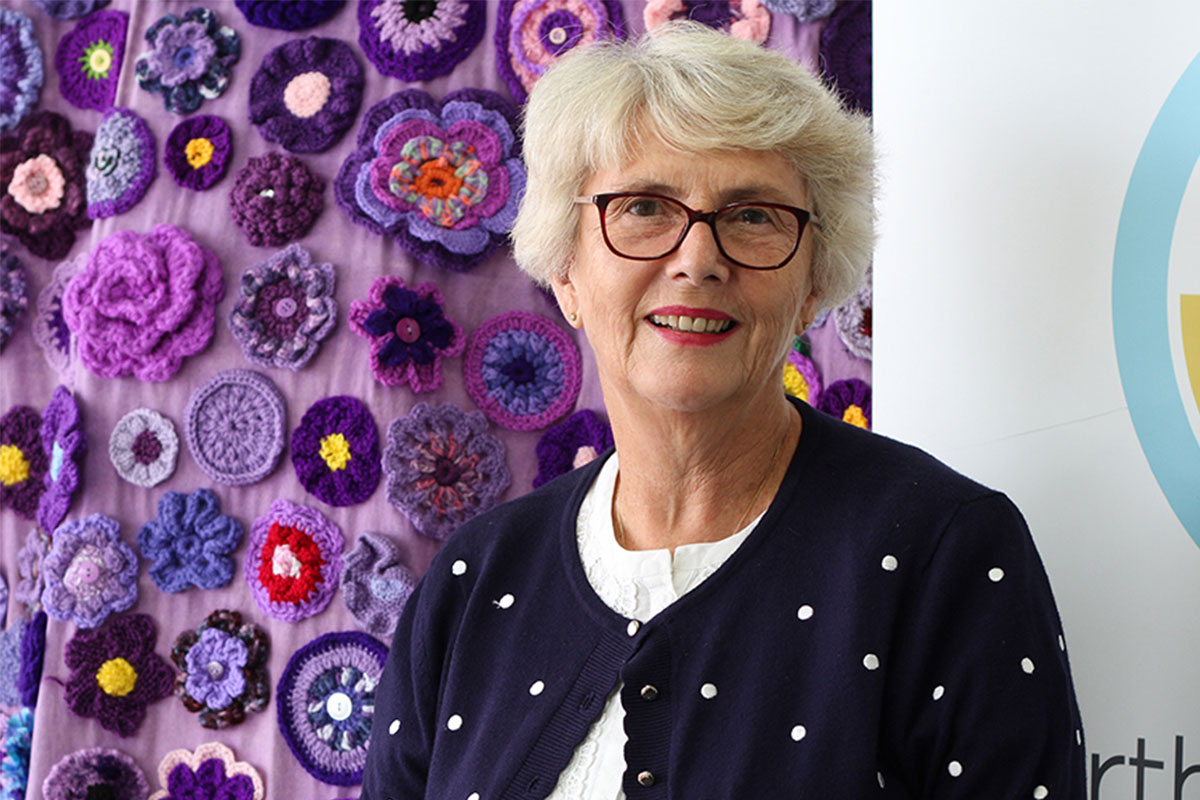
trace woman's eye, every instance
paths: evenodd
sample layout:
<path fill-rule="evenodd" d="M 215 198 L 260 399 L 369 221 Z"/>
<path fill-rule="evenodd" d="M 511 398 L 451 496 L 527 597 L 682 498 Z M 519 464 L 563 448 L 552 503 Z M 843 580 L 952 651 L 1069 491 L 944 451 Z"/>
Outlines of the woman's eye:
<path fill-rule="evenodd" d="M 769 223 L 772 221 L 770 216 L 764 209 L 760 208 L 751 207 L 740 209 L 737 215 L 737 221 L 741 223 L 752 225 L 760 225 Z"/>
<path fill-rule="evenodd" d="M 631 200 L 626 209 L 627 213 L 637 216 L 651 216 L 656 215 L 662 212 L 661 204 L 658 200 L 651 198 L 640 198 Z"/>

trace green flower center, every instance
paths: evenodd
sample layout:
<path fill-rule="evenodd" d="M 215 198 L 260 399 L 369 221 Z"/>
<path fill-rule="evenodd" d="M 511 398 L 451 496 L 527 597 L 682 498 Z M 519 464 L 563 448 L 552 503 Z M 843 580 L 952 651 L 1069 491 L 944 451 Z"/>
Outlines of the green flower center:
<path fill-rule="evenodd" d="M 88 78 L 95 80 L 107 79 L 114 62 L 114 48 L 110 43 L 104 40 L 98 40 L 87 47 L 78 60 L 83 66 L 84 71 Z"/>

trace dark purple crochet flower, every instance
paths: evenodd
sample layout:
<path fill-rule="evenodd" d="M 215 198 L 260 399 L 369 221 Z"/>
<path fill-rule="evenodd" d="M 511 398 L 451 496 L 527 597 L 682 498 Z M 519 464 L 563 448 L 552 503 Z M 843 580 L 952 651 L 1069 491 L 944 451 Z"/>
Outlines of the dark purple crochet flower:
<path fill-rule="evenodd" d="M 872 3 L 842 2 L 830 16 L 821 34 L 819 60 L 827 82 L 833 85 L 849 106 L 867 115 L 872 114 Z"/>
<path fill-rule="evenodd" d="M 54 55 L 59 78 L 60 93 L 74 106 L 85 109 L 106 110 L 114 104 L 120 72 L 125 50 L 128 15 L 114 10 L 95 13 L 87 16 L 62 38 Z"/>
<path fill-rule="evenodd" d="M 237 176 L 235 185 L 229 196 L 232 218 L 253 246 L 281 246 L 306 235 L 323 209 L 324 182 L 297 158 L 276 152 L 250 158 Z"/>
<path fill-rule="evenodd" d="M 48 467 L 44 479 L 45 490 L 40 499 L 37 516 L 41 529 L 51 536 L 65 516 L 73 496 L 80 486 L 80 475 L 86 450 L 86 436 L 76 399 L 66 387 L 60 385 L 54 391 L 50 402 L 43 412 L 41 434 L 43 448 L 48 460 Z"/>
<path fill-rule="evenodd" d="M 25 623 L 20 647 L 21 661 L 16 687 L 20 694 L 20 701 L 22 705 L 33 707 L 37 704 L 40 688 L 40 683 L 44 665 L 47 620 L 46 612 L 39 611 Z"/>
<path fill-rule="evenodd" d="M 381 476 L 378 433 L 374 419 L 365 404 L 353 397 L 343 395 L 325 398 L 314 403 L 305 413 L 291 439 L 292 459 L 300 483 L 317 498 L 333 506 L 345 506 L 363 502 L 375 491 Z"/>
<path fill-rule="evenodd" d="M 424 2 L 399 3 L 388 0 L 360 0 L 358 7 L 359 45 L 381 73 L 408 82 L 426 81 L 449 72 L 469 55 L 481 40 L 486 26 L 486 4 L 469 0 L 428 0 Z"/>
<path fill-rule="evenodd" d="M 166 110 L 184 115 L 196 110 L 205 99 L 215 99 L 223 93 L 229 82 L 232 67 L 240 58 L 240 41 L 237 32 L 228 26 L 220 26 L 216 13 L 204 7 L 192 7 L 181 18 L 169 13 L 160 18 L 146 30 L 145 39 L 152 49 L 136 58 L 135 69 L 139 86 L 148 91 L 162 94 Z"/>
<path fill-rule="evenodd" d="M 611 427 L 597 413 L 589 409 L 583 409 L 574 413 L 561 423 L 549 428 L 538 441 L 536 447 L 538 470 L 532 485 L 537 488 L 553 479 L 589 462 L 614 445 Z"/>
<path fill-rule="evenodd" d="M 14 331 L 16 319 L 25 311 L 28 305 L 28 290 L 24 267 L 16 256 L 7 252 L 0 252 L 0 352 L 3 351 Z"/>
<path fill-rule="evenodd" d="M 48 15 L 56 19 L 72 19 L 82 17 L 92 13 L 96 10 L 107 6 L 112 0 L 34 0 Z"/>
<path fill-rule="evenodd" d="M 237 611 L 219 610 L 208 615 L 195 630 L 186 630 L 177 637 L 171 652 L 171 659 L 181 671 L 175 682 L 175 692 L 189 711 L 200 714 L 199 721 L 204 728 L 219 729 L 242 723 L 248 711 L 262 711 L 268 703 L 270 688 L 266 667 L 269 651 L 267 635 L 260 627 L 244 622 Z"/>
<path fill-rule="evenodd" d="M 143 525 L 137 536 L 137 543 L 143 557 L 153 562 L 148 572 L 160 590 L 170 593 L 180 592 L 193 586 L 203 589 L 214 589 L 227 585 L 233 576 L 235 565 L 231 555 L 242 539 L 243 527 L 235 518 L 220 513 L 220 501 L 210 489 L 201 488 L 189 495 L 174 491 L 168 492 L 158 500 L 158 517 Z"/>
<path fill-rule="evenodd" d="M 199 191 L 210 188 L 224 176 L 231 161 L 233 142 L 232 133 L 227 123 L 219 117 L 208 115 L 199 115 L 185 120 L 177 125 L 168 136 L 164 152 L 164 164 L 179 186 Z"/>
<path fill-rule="evenodd" d="M 156 800 L 261 800 L 266 796 L 262 779 L 255 768 L 246 762 L 237 761 L 235 755 L 225 744 L 213 741 L 198 746 L 194 752 L 183 749 L 174 750 L 166 754 L 158 766 L 159 781 L 166 786 L 151 796 Z"/>
<path fill-rule="evenodd" d="M 131 757 L 115 749 L 95 747 L 76 751 L 64 757 L 51 768 L 42 784 L 43 800 L 86 800 L 90 797 L 112 798 L 116 800 L 145 800 L 149 792 L 149 786 L 141 769 Z"/>
<path fill-rule="evenodd" d="M 834 382 L 823 389 L 817 406 L 819 410 L 859 427 L 867 429 L 871 428 L 871 386 L 859 379 L 853 378 Z"/>
<path fill-rule="evenodd" d="M 44 479 L 49 467 L 49 462 L 41 441 L 42 420 L 40 415 L 28 406 L 18 405 L 11 408 L 0 420 L 0 508 L 9 507 L 22 517 L 29 520 L 35 519 L 41 496 L 44 490 Z"/>
<path fill-rule="evenodd" d="M 266 140 L 279 143 L 289 151 L 300 153 L 322 152 L 335 144 L 352 124 L 360 106 L 364 84 L 363 70 L 351 47 L 338 39 L 312 36 L 283 43 L 267 54 L 251 82 L 249 118 Z"/>
<path fill-rule="evenodd" d="M 86 171 L 88 214 L 92 219 L 100 219 L 124 213 L 140 201 L 157 175 L 156 146 L 154 136 L 146 121 L 130 110 L 123 108 L 113 108 L 106 113 L 97 130 Z"/>
<path fill-rule="evenodd" d="M 328 20 L 340 11 L 345 4 L 345 0 L 236 0 L 235 5 L 252 25 L 289 31 L 300 30 L 316 26 Z"/>
<path fill-rule="evenodd" d="M 44 589 L 42 595 L 43 607 L 50 616 L 59 621 L 70 621 L 80 628 L 93 628 L 101 625 L 108 616 L 129 609 L 137 600 L 138 556 L 121 538 L 119 522 L 103 514 L 94 514 L 86 518 L 64 522 L 55 532 L 50 551 L 43 561 Z"/>
<path fill-rule="evenodd" d="M 27 15 L 12 9 L 0 8 L 0 132 L 7 131 L 16 126 L 37 103 L 44 80 L 44 70 L 42 53 L 35 34 L 32 20 Z"/>

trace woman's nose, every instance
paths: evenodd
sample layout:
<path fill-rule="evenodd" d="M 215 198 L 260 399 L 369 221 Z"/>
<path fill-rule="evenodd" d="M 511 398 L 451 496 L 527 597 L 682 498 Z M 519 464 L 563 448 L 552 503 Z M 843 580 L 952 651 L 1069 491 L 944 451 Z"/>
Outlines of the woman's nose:
<path fill-rule="evenodd" d="M 688 229 L 678 249 L 667 259 L 672 277 L 686 279 L 698 285 L 711 280 L 722 282 L 727 280 L 731 271 L 731 266 L 721 254 L 716 241 L 714 228 L 705 220 L 697 220 Z"/>

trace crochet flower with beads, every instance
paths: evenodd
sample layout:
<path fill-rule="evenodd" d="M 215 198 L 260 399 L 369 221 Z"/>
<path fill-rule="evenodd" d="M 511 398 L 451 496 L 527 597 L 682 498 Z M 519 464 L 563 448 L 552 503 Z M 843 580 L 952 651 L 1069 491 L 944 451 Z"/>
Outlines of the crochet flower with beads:
<path fill-rule="evenodd" d="M 417 583 L 417 577 L 401 563 L 399 549 L 387 536 L 368 532 L 360 536 L 354 548 L 344 556 L 340 583 L 343 600 L 362 628 L 375 635 L 390 640 L 394 632 L 401 613 Z"/>
<path fill-rule="evenodd" d="M 34 409 L 19 405 L 11 408 L 0 420 L 0 508 L 10 507 L 20 516 L 29 520 L 34 520 L 44 488 L 44 477 L 50 465 L 41 441 L 41 417 Z"/>
<path fill-rule="evenodd" d="M 32 20 L 26 15 L 18 11 L 0 7 L 0 132 L 11 130 L 36 106 L 44 80 L 43 56 L 35 34 Z"/>
<path fill-rule="evenodd" d="M 40 498 L 37 517 L 41 529 L 51 536 L 67 513 L 73 496 L 80 487 L 80 475 L 86 450 L 86 435 L 76 399 L 66 387 L 60 385 L 54 391 L 50 402 L 42 414 L 41 440 L 49 463 L 44 479 L 45 490 Z"/>
<path fill-rule="evenodd" d="M 871 427 L 871 386 L 860 379 L 852 378 L 832 383 L 821 392 L 817 408 L 822 411 L 850 424 L 866 429 Z"/>
<path fill-rule="evenodd" d="M 136 58 L 135 69 L 139 86 L 148 91 L 162 94 L 166 110 L 184 115 L 196 110 L 205 99 L 215 99 L 223 93 L 230 79 L 231 69 L 240 56 L 240 42 L 237 32 L 228 26 L 220 26 L 215 12 L 202 7 L 190 8 L 181 18 L 173 14 L 165 14 L 145 31 L 145 39 L 152 49 Z"/>
<path fill-rule="evenodd" d="M 86 171 L 89 218 L 98 219 L 118 215 L 130 209 L 140 201 L 157 175 L 154 135 L 146 121 L 127 108 L 113 108 L 106 113 L 96 133 Z"/>
<path fill-rule="evenodd" d="M 17 552 L 19 580 L 12 597 L 27 607 L 31 613 L 41 608 L 41 598 L 45 585 L 43 570 L 43 561 L 50 548 L 50 538 L 35 527 L 27 535 L 25 543 Z"/>
<path fill-rule="evenodd" d="M 462 524 L 495 505 L 511 479 L 505 460 L 505 447 L 499 440 L 487 433 L 487 421 L 480 412 L 466 413 L 449 403 L 434 408 L 424 403 L 416 403 L 407 416 L 394 420 L 388 430 L 388 440 L 382 464 L 388 476 L 387 496 L 390 503 L 409 518 L 418 531 L 427 536 L 445 540 Z"/>
<path fill-rule="evenodd" d="M 42 350 L 46 361 L 60 375 L 68 373 L 75 360 L 71 345 L 72 337 L 63 315 L 62 299 L 71 278 L 87 264 L 88 255 L 85 251 L 72 260 L 62 262 L 54 269 L 50 279 L 38 294 L 32 328 L 34 339 Z"/>
<path fill-rule="evenodd" d="M 313 263 L 307 250 L 295 242 L 265 261 L 249 267 L 242 273 L 238 300 L 231 311 L 228 321 L 230 330 L 241 345 L 246 358 L 259 366 L 298 369 L 306 365 L 333 330 L 337 319 L 337 305 L 333 296 L 336 282 L 334 269 L 331 263 Z"/>
<path fill-rule="evenodd" d="M 145 800 L 149 792 L 149 786 L 141 769 L 131 757 L 120 751 L 108 748 L 94 747 L 76 751 L 67 755 L 51 767 L 42 785 L 43 800 L 88 800 L 93 797 L 108 798 L 115 800 Z"/>
<path fill-rule="evenodd" d="M 783 381 L 785 391 L 789 394 L 803 400 L 813 406 L 817 407 L 822 391 L 822 382 L 817 366 L 808 356 L 796 349 L 790 349 L 784 366 Z"/>
<path fill-rule="evenodd" d="M 108 5 L 112 0 L 34 0 L 47 14 L 56 19 L 72 19 L 85 16 Z"/>
<path fill-rule="evenodd" d="M 49 616 L 59 621 L 70 621 L 80 628 L 98 627 L 109 615 L 130 608 L 137 599 L 138 558 L 133 549 L 120 539 L 120 524 L 112 518 L 99 513 L 80 520 L 70 520 L 59 527 L 53 535 L 51 549 L 43 561 L 44 590 L 42 596 L 43 607 Z"/>
<path fill-rule="evenodd" d="M 469 55 L 481 40 L 486 26 L 486 4 L 464 0 L 433 0 L 421 3 L 406 3 L 389 0 L 361 0 L 358 4 L 359 44 L 366 55 L 383 75 L 396 77 L 407 82 L 426 81 L 449 72 Z"/>
<path fill-rule="evenodd" d="M 25 118 L 12 133 L 0 137 L 0 188 L 7 189 L 0 197 L 0 232 L 14 235 L 32 254 L 48 259 L 63 258 L 75 243 L 75 229 L 87 226 L 85 171 L 93 138 L 91 133 L 73 131 L 67 118 L 50 111 L 39 111 Z"/>
<path fill-rule="evenodd" d="M 451 270 L 467 271 L 489 257 L 506 240 L 525 189 L 526 171 L 519 156 L 518 113 L 509 102 L 494 92 L 466 88 L 447 95 L 440 104 L 420 90 L 408 88 L 372 106 L 360 129 L 357 147 L 342 164 L 333 189 L 338 204 L 354 222 L 382 235 L 391 236 L 415 257 Z"/>
<path fill-rule="evenodd" d="M 173 423 L 158 412 L 145 408 L 140 408 L 128 413 L 118 421 L 109 438 L 109 458 L 120 477 L 133 484 L 147 488 L 155 486 L 170 477 L 174 472 L 179 448 L 179 440 Z"/>
<path fill-rule="evenodd" d="M 164 592 L 175 593 L 194 586 L 201 589 L 213 589 L 228 585 L 236 568 L 231 555 L 240 543 L 243 533 L 242 525 L 234 518 L 220 513 L 220 501 L 210 489 L 201 488 L 189 495 L 174 491 L 167 492 L 158 500 L 158 518 L 143 525 L 137 536 L 137 543 L 143 557 L 153 562 L 148 571 L 155 584 Z"/>
<path fill-rule="evenodd" d="M 107 237 L 93 250 L 83 270 L 72 278 L 63 297 L 64 319 L 78 341 L 80 358 L 85 366 L 100 377 L 116 378 L 132 375 L 143 381 L 166 381 L 179 370 L 184 358 L 202 351 L 212 338 L 216 304 L 224 297 L 223 273 L 216 255 L 180 227 L 161 223 L 146 235 L 122 230 Z"/>
<path fill-rule="evenodd" d="M 251 764 L 237 760 L 233 752 L 225 745 L 217 741 L 199 745 L 194 752 L 183 749 L 172 750 L 164 757 L 158 768 L 158 781 L 163 788 L 151 795 L 149 800 L 263 800 L 266 791 L 261 777 Z"/>
<path fill-rule="evenodd" d="M 381 473 L 379 439 L 375 421 L 366 405 L 354 397 L 342 395 L 318 400 L 307 410 L 293 434 L 291 442 L 292 460 L 300 483 L 317 498 L 333 506 L 345 506 L 360 503 L 369 498 L 378 485 Z"/>
<path fill-rule="evenodd" d="M 119 11 L 103 11 L 86 16 L 60 40 L 55 56 L 61 95 L 75 107 L 104 111 L 114 104 L 125 49 L 128 15 Z"/>
<path fill-rule="evenodd" d="M 291 0 L 287 3 L 276 0 L 235 0 L 235 5 L 252 25 L 291 31 L 304 29 L 316 26 L 331 18 L 343 8 L 346 0 Z"/>
<path fill-rule="evenodd" d="M 225 174 L 231 161 L 233 138 L 228 124 L 219 117 L 211 115 L 199 115 L 185 120 L 177 125 L 168 136 L 164 153 L 164 165 L 179 186 L 198 191 L 206 190 L 219 181 Z"/>
<path fill-rule="evenodd" d="M 760 0 L 648 0 L 643 12 L 643 19 L 646 30 L 651 31 L 669 20 L 688 19 L 716 29 L 727 30 L 732 36 L 753 41 L 760 44 L 766 41 L 770 28 L 770 12 L 765 9 Z"/>
<path fill-rule="evenodd" d="M 417 393 L 434 391 L 443 385 L 442 358 L 460 356 L 466 343 L 461 325 L 445 315 L 443 296 L 433 283 L 423 283 L 409 288 L 399 276 L 389 275 L 375 278 L 366 301 L 352 301 L 348 322 L 354 332 L 370 341 L 370 362 L 372 372 L 381 383 L 388 386 L 408 385 Z"/>
<path fill-rule="evenodd" d="M 244 565 L 244 575 L 259 608 L 269 616 L 288 622 L 296 622 L 321 612 L 328 604 L 336 587 L 341 570 L 341 558 L 344 542 L 340 529 L 315 509 L 279 499 L 272 503 L 267 513 L 255 520 L 251 528 L 249 546 Z"/>
<path fill-rule="evenodd" d="M 28 290 L 24 267 L 16 256 L 7 252 L 0 252 L 0 352 L 3 351 L 14 331 L 17 318 L 21 316 L 28 306 Z"/>
<path fill-rule="evenodd" d="M 7 800 L 25 800 L 32 747 L 32 737 L 34 722 L 33 708 L 22 707 L 8 718 L 4 731 L 3 752 L 3 759 L 0 763 L 0 796 Z"/>
<path fill-rule="evenodd" d="M 156 632 L 153 620 L 146 613 L 119 616 L 103 627 L 95 630 L 79 630 L 66 646 L 64 660 L 71 673 L 66 685 L 65 700 L 69 709 L 81 717 L 96 717 L 102 727 L 125 737 L 135 734 L 146 716 L 148 705 L 170 695 L 175 674 L 168 663 L 155 653 Z"/>
<path fill-rule="evenodd" d="M 281 246 L 306 235 L 324 208 L 324 183 L 301 161 L 294 157 L 273 152 L 249 159 L 238 175 L 229 199 L 232 218 L 253 246 Z"/>
<path fill-rule="evenodd" d="M 269 649 L 265 631 L 250 623 L 243 623 L 241 615 L 236 611 L 219 610 L 212 613 L 194 630 L 186 630 L 177 637 L 171 652 L 171 658 L 181 672 L 175 679 L 175 691 L 189 712 L 199 712 L 199 723 L 205 728 L 220 729 L 244 722 L 247 711 L 260 712 L 268 705 L 270 687 L 266 668 Z"/>
<path fill-rule="evenodd" d="M 535 450 L 537 457 L 538 470 L 532 485 L 537 488 L 555 478 L 590 462 L 614 445 L 611 427 L 596 412 L 589 409 L 583 409 L 574 413 L 561 423 L 549 428 L 538 441 Z"/>

